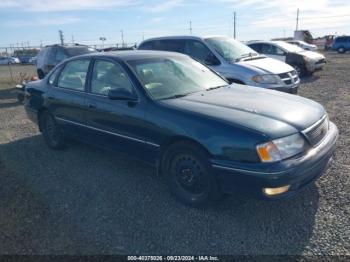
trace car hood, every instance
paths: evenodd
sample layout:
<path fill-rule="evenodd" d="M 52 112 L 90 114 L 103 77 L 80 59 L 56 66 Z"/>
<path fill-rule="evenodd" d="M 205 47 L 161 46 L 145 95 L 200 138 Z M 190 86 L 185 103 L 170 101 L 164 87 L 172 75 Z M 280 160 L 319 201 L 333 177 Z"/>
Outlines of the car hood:
<path fill-rule="evenodd" d="M 257 59 L 249 60 L 244 60 L 237 63 L 237 64 L 253 69 L 253 70 L 257 68 L 261 70 L 263 74 L 279 74 L 289 72 L 293 70 L 293 68 L 289 65 L 285 63 L 278 60 L 266 57 Z"/>
<path fill-rule="evenodd" d="M 321 54 L 317 52 L 309 51 L 305 51 L 298 53 L 300 54 L 307 57 L 311 59 L 316 59 L 314 60 L 320 59 L 324 59 L 325 57 Z"/>
<path fill-rule="evenodd" d="M 242 126 L 264 134 L 268 136 L 272 139 L 289 135 L 305 129 L 309 127 L 323 117 L 325 113 L 324 108 L 319 104 L 311 100 L 296 95 L 292 95 L 276 91 L 235 84 L 229 86 L 210 91 L 206 91 L 200 92 L 180 98 L 174 99 L 162 100 L 161 103 L 174 108 L 200 114 L 221 121 L 234 125 Z"/>

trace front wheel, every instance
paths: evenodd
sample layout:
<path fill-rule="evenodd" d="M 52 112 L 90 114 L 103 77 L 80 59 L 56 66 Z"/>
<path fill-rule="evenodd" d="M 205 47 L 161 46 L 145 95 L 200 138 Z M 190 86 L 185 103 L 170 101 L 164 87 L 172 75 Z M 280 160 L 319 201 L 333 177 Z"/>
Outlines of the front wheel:
<path fill-rule="evenodd" d="M 293 69 L 294 68 L 300 78 L 301 77 L 306 76 L 310 74 L 306 69 L 305 66 L 297 64 L 292 65 Z"/>
<path fill-rule="evenodd" d="M 186 204 L 192 206 L 201 206 L 207 204 L 211 201 L 220 197 L 220 191 L 216 180 L 210 172 L 210 167 L 208 159 L 205 153 L 201 149 L 196 146 L 194 146 L 190 143 L 181 142 L 173 145 L 166 152 L 163 162 L 163 171 L 168 185 L 171 192 L 177 199 Z"/>
<path fill-rule="evenodd" d="M 47 145 L 51 148 L 56 150 L 63 149 L 65 146 L 65 140 L 61 130 L 57 124 L 54 118 L 50 113 L 46 112 L 43 112 L 40 118 L 40 124 L 43 135 Z"/>

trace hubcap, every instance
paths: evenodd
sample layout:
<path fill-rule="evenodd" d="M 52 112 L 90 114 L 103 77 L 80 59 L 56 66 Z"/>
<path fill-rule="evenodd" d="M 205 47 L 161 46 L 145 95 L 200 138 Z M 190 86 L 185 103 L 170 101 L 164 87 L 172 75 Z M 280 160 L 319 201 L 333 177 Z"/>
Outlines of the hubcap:
<path fill-rule="evenodd" d="M 297 66 L 293 66 L 296 71 L 298 75 L 299 76 L 301 72 L 301 69 Z"/>

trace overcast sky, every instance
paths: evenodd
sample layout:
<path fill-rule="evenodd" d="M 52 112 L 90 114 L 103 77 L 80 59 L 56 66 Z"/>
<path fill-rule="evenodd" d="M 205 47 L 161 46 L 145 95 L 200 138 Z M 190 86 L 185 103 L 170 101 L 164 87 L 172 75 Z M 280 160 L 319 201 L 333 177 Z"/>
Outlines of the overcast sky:
<path fill-rule="evenodd" d="M 112 43 L 121 42 L 121 30 L 123 30 L 125 42 L 139 42 L 149 37 L 165 35 L 181 35 L 190 33 L 189 21 L 192 21 L 192 32 L 196 35 L 233 35 L 233 13 L 235 9 L 237 16 L 237 39 L 242 40 L 271 39 L 275 37 L 292 36 L 296 23 L 297 8 L 300 8 L 300 29 L 309 29 L 315 37 L 327 34 L 350 34 L 350 0 L 200 0 L 185 1 L 181 0 L 73 0 L 0 0 L 0 47 L 29 41 L 30 45 L 39 45 L 41 40 L 45 44 L 59 42 L 58 33 L 59 29 L 63 30 L 66 42 L 71 42 L 73 35 L 75 42 L 87 44 L 99 43 L 99 37 L 107 37 L 106 43 Z"/>

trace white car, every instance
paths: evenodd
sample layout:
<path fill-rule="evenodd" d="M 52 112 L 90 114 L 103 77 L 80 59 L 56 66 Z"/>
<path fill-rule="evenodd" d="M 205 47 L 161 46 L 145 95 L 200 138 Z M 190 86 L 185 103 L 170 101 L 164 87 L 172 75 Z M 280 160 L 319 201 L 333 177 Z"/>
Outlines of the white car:
<path fill-rule="evenodd" d="M 297 40 L 289 40 L 291 41 L 286 41 L 286 42 L 300 47 L 305 50 L 312 51 L 317 51 L 318 49 L 318 47 L 316 45 L 307 43 L 303 41 Z"/>
<path fill-rule="evenodd" d="M 0 57 L 0 65 L 15 64 L 19 64 L 20 62 L 21 61 L 17 58 L 13 57 Z"/>
<path fill-rule="evenodd" d="M 138 48 L 140 50 L 159 50 L 183 53 L 188 55 L 206 65 L 226 78 L 229 82 L 282 91 L 290 93 L 296 93 L 300 84 L 300 80 L 298 74 L 292 67 L 285 63 L 260 55 L 250 48 L 240 42 L 228 37 L 222 36 L 210 36 L 206 37 L 194 36 L 168 36 L 149 39 L 141 43 Z"/>
<path fill-rule="evenodd" d="M 290 44 L 283 41 L 251 41 L 247 45 L 259 53 L 267 56 L 284 62 L 292 66 L 298 72 L 300 76 L 310 75 L 318 69 L 322 69 L 326 62 L 325 56 L 317 52 L 307 51 L 295 45 Z"/>

